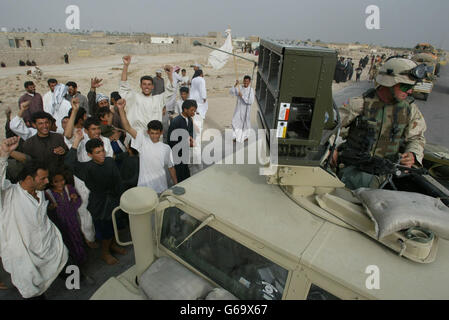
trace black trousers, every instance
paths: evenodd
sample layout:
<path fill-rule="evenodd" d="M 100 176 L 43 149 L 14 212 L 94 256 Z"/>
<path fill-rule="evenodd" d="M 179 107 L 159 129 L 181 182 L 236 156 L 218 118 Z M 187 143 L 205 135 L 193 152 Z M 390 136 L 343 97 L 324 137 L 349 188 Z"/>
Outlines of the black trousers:
<path fill-rule="evenodd" d="M 184 164 L 183 163 L 175 165 L 175 169 L 178 182 L 178 183 L 190 177 L 190 171 L 187 164 Z"/>

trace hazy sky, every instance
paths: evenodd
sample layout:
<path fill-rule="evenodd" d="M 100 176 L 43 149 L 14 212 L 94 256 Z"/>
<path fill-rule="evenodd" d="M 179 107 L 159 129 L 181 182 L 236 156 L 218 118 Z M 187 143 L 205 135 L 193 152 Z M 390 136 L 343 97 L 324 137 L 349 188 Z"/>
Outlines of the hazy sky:
<path fill-rule="evenodd" d="M 77 5 L 80 9 L 80 29 L 85 30 L 101 30 L 130 32 L 207 34 L 208 31 L 224 31 L 230 24 L 234 35 L 244 36 L 255 35 L 278 39 L 307 39 L 338 42 L 359 42 L 412 47 L 418 42 L 429 42 L 438 47 L 449 49 L 449 0 L 443 0 L 245 0 L 107 0 L 18 0 L 10 1 L 0 0 L 0 27 L 6 27 L 10 30 L 15 27 L 32 27 L 45 32 L 52 28 L 65 30 L 65 22 L 67 15 L 64 9 L 69 5 Z M 365 26 L 365 21 L 368 16 L 364 11 L 368 5 L 377 5 L 380 10 L 380 30 L 368 30 Z"/>

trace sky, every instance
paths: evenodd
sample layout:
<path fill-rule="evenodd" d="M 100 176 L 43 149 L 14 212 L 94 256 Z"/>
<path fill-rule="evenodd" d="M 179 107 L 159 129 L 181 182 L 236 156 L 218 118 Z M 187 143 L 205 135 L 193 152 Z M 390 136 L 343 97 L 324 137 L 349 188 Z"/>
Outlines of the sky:
<path fill-rule="evenodd" d="M 230 25 L 233 36 L 247 36 L 256 35 L 263 38 L 301 40 L 311 39 L 326 42 L 356 42 L 401 47 L 412 47 L 419 42 L 429 42 L 435 46 L 449 50 L 449 0 L 274 0 L 106 0 L 0 0 L 0 27 L 5 27 L 9 30 L 20 27 L 47 32 L 50 28 L 66 30 L 66 6 L 77 5 L 80 11 L 80 30 L 100 30 L 109 31 L 204 35 L 211 31 L 223 31 Z M 371 16 L 364 11 L 371 5 L 379 7 L 379 29 L 367 29 L 365 21 Z"/>

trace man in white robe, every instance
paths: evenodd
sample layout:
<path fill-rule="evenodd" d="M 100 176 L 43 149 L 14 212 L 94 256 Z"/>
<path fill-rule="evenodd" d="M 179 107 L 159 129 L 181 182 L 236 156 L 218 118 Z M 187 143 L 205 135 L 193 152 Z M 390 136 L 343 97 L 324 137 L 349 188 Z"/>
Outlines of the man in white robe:
<path fill-rule="evenodd" d="M 208 108 L 207 95 L 206 84 L 204 79 L 204 75 L 202 70 L 196 70 L 191 82 L 190 95 L 190 99 L 196 100 L 198 108 L 197 107 L 197 112 L 201 115 L 202 119 L 205 119 Z"/>
<path fill-rule="evenodd" d="M 140 83 L 141 92 L 137 92 L 132 90 L 127 78 L 128 68 L 131 62 L 131 56 L 126 56 L 122 58 L 124 63 L 119 90 L 119 93 L 122 98 L 126 99 L 127 103 L 126 111 L 131 127 L 137 130 L 147 130 L 147 124 L 152 120 L 158 120 L 162 122 L 162 116 L 165 111 L 165 106 L 169 97 L 170 97 L 174 94 L 173 77 L 173 67 L 167 65 L 164 68 L 167 74 L 169 82 L 162 94 L 152 96 L 151 94 L 153 87 L 153 79 L 149 76 L 145 76 L 141 78 Z"/>
<path fill-rule="evenodd" d="M 251 107 L 255 97 L 253 87 L 252 89 L 250 85 L 251 81 L 251 76 L 245 75 L 243 82 L 243 88 L 239 83 L 237 79 L 235 86 L 230 89 L 230 94 L 237 97 L 237 101 L 232 121 L 233 134 L 233 138 L 238 142 L 243 143 L 249 136 L 249 131 L 251 127 L 250 115 Z"/>
<path fill-rule="evenodd" d="M 18 147 L 19 137 L 13 137 L 2 141 L 0 148 L 0 190 L 1 194 L 0 201 L 0 252 L 4 269 L 11 274 L 11 280 L 24 298 L 30 298 L 40 296 L 46 291 L 64 267 L 68 259 L 68 251 L 63 242 L 60 232 L 47 216 L 47 207 L 48 203 L 45 199 L 44 191 L 48 183 L 48 170 L 42 166 L 28 164 L 26 170 L 22 172 L 19 183 L 13 184 L 5 178 L 8 156 Z"/>
<path fill-rule="evenodd" d="M 50 112 L 49 112 L 53 117 L 56 121 L 57 133 L 64 134 L 64 130 L 62 126 L 62 119 L 68 116 L 68 112 L 70 111 L 71 107 L 71 103 L 65 99 L 65 95 L 66 95 L 68 91 L 68 87 L 63 84 L 59 84 L 55 86 L 54 92 L 52 96 L 52 106 Z"/>
<path fill-rule="evenodd" d="M 43 107 L 44 111 L 51 114 L 52 108 L 53 96 L 54 90 L 56 86 L 58 83 L 56 79 L 50 79 L 47 81 L 49 89 L 51 90 L 44 94 L 43 99 Z"/>

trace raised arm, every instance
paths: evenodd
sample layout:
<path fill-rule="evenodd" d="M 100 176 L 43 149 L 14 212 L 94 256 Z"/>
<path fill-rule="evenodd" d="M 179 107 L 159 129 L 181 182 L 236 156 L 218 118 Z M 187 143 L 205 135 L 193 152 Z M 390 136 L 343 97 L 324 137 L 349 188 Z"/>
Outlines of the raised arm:
<path fill-rule="evenodd" d="M 95 77 L 91 79 L 91 86 L 90 90 L 88 94 L 88 111 L 89 115 L 95 115 L 97 110 L 96 95 L 96 89 L 102 86 L 102 79 L 99 79 Z"/>
<path fill-rule="evenodd" d="M 127 55 L 129 56 L 125 56 L 121 59 L 123 59 L 123 68 L 121 77 L 121 81 L 127 81 L 127 78 L 128 68 L 131 62 L 131 56 Z"/>
<path fill-rule="evenodd" d="M 82 163 L 78 161 L 77 154 L 77 149 L 81 141 L 84 137 L 82 129 L 77 129 L 75 132 L 75 136 L 74 141 L 72 145 L 72 147 L 67 154 L 66 154 L 64 163 L 70 170 L 72 172 L 80 179 L 84 181 L 86 180 L 86 163 Z"/>
<path fill-rule="evenodd" d="M 23 120 L 23 114 L 29 107 L 30 101 L 27 101 L 20 104 L 20 109 L 17 116 L 13 118 L 10 122 L 10 128 L 13 133 L 20 137 L 25 141 L 30 138 L 36 134 L 36 129 L 27 127 L 24 121 Z"/>
<path fill-rule="evenodd" d="M 79 102 L 78 98 L 73 98 L 71 102 L 72 107 L 72 111 L 64 132 L 64 136 L 69 140 L 72 138 L 74 131 L 75 119 L 77 115 L 79 108 Z"/>
<path fill-rule="evenodd" d="M 11 153 L 15 151 L 18 146 L 20 138 L 18 137 L 14 137 L 5 139 L 1 142 L 0 149 L 0 191 L 7 189 L 12 184 L 6 178 L 6 171 L 8 163 L 7 160 Z M 1 199 L 2 200 L 4 195 L 0 195 L 0 207 L 2 207 Z"/>
<path fill-rule="evenodd" d="M 120 117 L 122 124 L 123 128 L 135 139 L 137 135 L 137 131 L 131 127 L 131 126 L 127 118 L 125 110 L 126 104 L 126 100 L 124 99 L 119 99 L 117 102 L 117 106 L 119 111 Z"/>
<path fill-rule="evenodd" d="M 165 106 L 170 99 L 171 98 L 175 95 L 176 95 L 174 82 L 173 77 L 173 66 L 168 65 L 164 65 L 164 69 L 166 72 L 169 82 L 165 88 L 165 90 L 162 94 L 163 100 L 162 99 L 162 104 L 165 109 Z"/>

